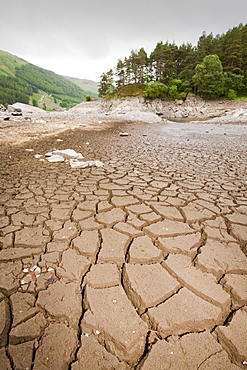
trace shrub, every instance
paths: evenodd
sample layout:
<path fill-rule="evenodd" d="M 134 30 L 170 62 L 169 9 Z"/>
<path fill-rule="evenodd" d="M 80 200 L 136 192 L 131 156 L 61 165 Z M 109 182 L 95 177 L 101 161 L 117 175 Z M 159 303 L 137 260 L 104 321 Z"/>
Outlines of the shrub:
<path fill-rule="evenodd" d="M 169 87 L 168 92 L 168 97 L 169 99 L 174 100 L 180 97 L 179 96 L 178 90 L 176 85 L 173 85 Z"/>
<path fill-rule="evenodd" d="M 232 100 L 235 100 L 237 97 L 236 91 L 233 89 L 229 89 L 227 95 L 228 98 Z"/>
<path fill-rule="evenodd" d="M 33 98 L 32 99 L 32 104 L 34 107 L 38 107 L 38 103 L 37 99 Z"/>
<path fill-rule="evenodd" d="M 168 87 L 164 84 L 160 82 L 150 82 L 144 92 L 144 97 L 153 99 L 158 98 L 167 98 Z"/>

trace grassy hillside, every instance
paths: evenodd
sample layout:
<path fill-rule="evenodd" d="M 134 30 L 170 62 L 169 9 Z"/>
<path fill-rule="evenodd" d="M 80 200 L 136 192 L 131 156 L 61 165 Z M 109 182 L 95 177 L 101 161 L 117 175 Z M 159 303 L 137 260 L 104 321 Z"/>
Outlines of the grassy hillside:
<path fill-rule="evenodd" d="M 72 82 L 83 89 L 84 90 L 93 98 L 97 99 L 98 97 L 98 86 L 97 82 L 91 80 L 75 78 L 74 77 L 62 76 Z"/>
<path fill-rule="evenodd" d="M 9 76 L 15 77 L 16 69 L 16 68 L 21 66 L 27 63 L 26 61 L 16 56 L 1 50 L 0 51 L 0 75 Z"/>
<path fill-rule="evenodd" d="M 55 109 L 60 107 L 69 108 L 83 101 L 88 94 L 88 92 L 84 91 L 82 88 L 65 78 L 52 72 L 29 63 L 11 54 L 0 50 L 0 104 L 12 104 L 18 101 L 19 102 L 32 104 L 44 108 Z"/>

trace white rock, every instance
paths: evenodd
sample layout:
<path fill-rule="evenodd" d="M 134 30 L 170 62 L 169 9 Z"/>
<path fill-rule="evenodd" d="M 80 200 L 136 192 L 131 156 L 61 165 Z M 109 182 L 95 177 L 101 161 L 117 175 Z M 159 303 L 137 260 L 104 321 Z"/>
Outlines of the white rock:
<path fill-rule="evenodd" d="M 103 167 L 104 165 L 105 164 L 98 160 L 92 161 L 87 161 L 87 162 L 76 160 L 70 160 L 70 164 L 72 168 L 85 168 L 89 166 Z"/>
<path fill-rule="evenodd" d="M 76 159 L 83 158 L 82 154 L 80 153 L 78 153 L 72 149 L 67 149 L 63 150 L 56 150 L 52 152 L 52 154 L 59 155 L 63 156 L 63 158 L 68 159 Z"/>
<path fill-rule="evenodd" d="M 52 163 L 60 162 L 64 162 L 64 157 L 62 155 L 58 155 L 54 154 L 52 156 L 48 158 L 48 161 Z"/>
<path fill-rule="evenodd" d="M 99 167 L 103 167 L 104 165 L 104 163 L 98 160 L 94 160 L 96 161 L 93 161 L 93 166 Z"/>
<path fill-rule="evenodd" d="M 70 162 L 71 168 L 85 168 L 89 166 L 88 162 L 80 161 L 75 161 L 71 160 Z"/>

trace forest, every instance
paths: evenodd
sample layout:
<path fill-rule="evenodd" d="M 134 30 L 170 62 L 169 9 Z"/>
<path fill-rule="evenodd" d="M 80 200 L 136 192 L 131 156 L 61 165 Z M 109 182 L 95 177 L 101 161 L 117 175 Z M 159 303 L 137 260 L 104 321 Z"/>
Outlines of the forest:
<path fill-rule="evenodd" d="M 0 75 L 0 87 L 1 85 L 0 94 L 0 104 L 7 106 L 8 104 L 12 104 L 16 102 L 21 102 L 27 104 L 29 103 L 29 98 L 33 93 L 34 92 L 33 87 L 21 80 L 13 77 L 12 76 L 8 76 Z"/>
<path fill-rule="evenodd" d="M 118 97 L 132 95 L 142 95 L 148 98 L 185 99 L 188 93 L 193 93 L 203 98 L 211 99 L 220 98 L 239 99 L 247 97 L 247 25 L 240 24 L 221 35 L 216 35 L 203 33 L 199 38 L 196 47 L 189 43 L 178 46 L 174 43 L 164 42 L 162 41 L 157 43 L 153 51 L 148 55 L 143 47 L 138 50 L 132 50 L 129 57 L 125 57 L 123 60 L 119 59 L 114 69 L 111 69 L 107 72 L 102 73 L 99 85 L 99 95 L 102 97 Z"/>

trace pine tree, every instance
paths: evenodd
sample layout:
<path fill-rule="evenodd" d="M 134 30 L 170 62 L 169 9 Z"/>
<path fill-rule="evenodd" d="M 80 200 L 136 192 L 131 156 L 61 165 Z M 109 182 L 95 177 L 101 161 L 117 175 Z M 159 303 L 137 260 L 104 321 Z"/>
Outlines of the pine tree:
<path fill-rule="evenodd" d="M 176 64 L 174 60 L 175 50 L 175 45 L 173 44 L 169 44 L 167 41 L 164 45 L 163 42 L 158 42 L 154 50 L 150 55 L 150 61 L 154 78 L 155 80 L 165 84 L 168 84 L 171 79 L 175 77 L 176 71 Z"/>
<path fill-rule="evenodd" d="M 242 63 L 243 50 L 242 47 L 242 39 L 241 30 L 239 27 L 235 27 L 227 33 L 226 37 L 225 52 L 223 62 L 224 71 L 236 74 L 243 74 Z"/>
<path fill-rule="evenodd" d="M 244 78 L 244 82 L 247 90 L 247 23 L 246 25 L 242 27 L 242 69 Z"/>
<path fill-rule="evenodd" d="M 119 88 L 125 85 L 126 81 L 126 76 L 125 65 L 123 61 L 119 59 L 116 68 L 116 75 L 117 79 L 116 82 L 117 88 Z"/>
<path fill-rule="evenodd" d="M 208 36 L 204 30 L 202 36 L 200 36 L 197 45 L 197 60 L 200 64 L 205 57 L 206 56 L 214 53 L 213 47 L 214 49 L 213 42 L 213 35 L 211 32 Z"/>
<path fill-rule="evenodd" d="M 144 83 L 145 79 L 146 74 L 147 76 L 148 68 L 148 57 L 146 51 L 145 52 L 144 48 L 141 48 L 138 53 L 137 56 L 136 60 L 137 64 L 137 82 L 140 83 Z"/>
<path fill-rule="evenodd" d="M 100 79 L 98 91 L 100 97 L 102 97 L 108 94 L 111 94 L 115 92 L 114 81 L 114 76 L 113 71 L 111 68 L 107 73 L 103 73 L 101 76 L 101 81 Z"/>

